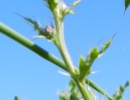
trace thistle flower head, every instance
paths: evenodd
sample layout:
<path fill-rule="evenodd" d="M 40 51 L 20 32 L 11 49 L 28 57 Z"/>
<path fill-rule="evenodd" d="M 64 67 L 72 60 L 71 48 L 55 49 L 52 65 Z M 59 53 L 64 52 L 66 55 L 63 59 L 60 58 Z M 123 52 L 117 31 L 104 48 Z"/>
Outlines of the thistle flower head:
<path fill-rule="evenodd" d="M 43 33 L 42 34 L 45 38 L 49 39 L 53 39 L 54 38 L 55 30 L 53 26 L 51 26 L 47 25 L 45 28 Z"/>
<path fill-rule="evenodd" d="M 64 15 L 64 13 L 66 13 L 69 9 L 68 5 L 66 4 L 62 1 L 61 0 L 58 4 L 58 8 L 59 8 L 61 14 Z"/>
<path fill-rule="evenodd" d="M 48 5 L 48 7 L 54 15 L 55 10 L 57 13 L 58 11 L 58 15 L 56 12 L 55 14 L 61 18 L 62 20 L 65 16 L 65 15 L 69 14 L 73 14 L 73 11 L 74 9 L 78 4 L 81 0 L 75 0 L 75 1 L 70 8 L 67 4 L 65 4 L 63 0 L 45 0 L 45 1 Z"/>

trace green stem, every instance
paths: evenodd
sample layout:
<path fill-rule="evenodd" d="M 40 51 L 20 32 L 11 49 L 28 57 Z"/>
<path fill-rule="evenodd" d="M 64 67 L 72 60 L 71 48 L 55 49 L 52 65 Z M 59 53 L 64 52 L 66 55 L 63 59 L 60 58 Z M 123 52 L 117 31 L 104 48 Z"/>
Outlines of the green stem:
<path fill-rule="evenodd" d="M 83 85 L 79 80 L 75 78 L 75 68 L 72 61 L 66 46 L 64 38 L 64 33 L 63 22 L 60 18 L 60 15 L 58 11 L 54 11 L 53 13 L 55 22 L 56 30 L 57 38 L 58 42 L 58 46 L 57 46 L 62 57 L 71 76 L 75 82 L 84 99 L 85 100 L 91 100 L 89 95 L 88 91 L 84 85 L 83 87 Z"/>
<path fill-rule="evenodd" d="M 0 22 L 0 32 L 4 33 L 6 35 L 14 40 L 18 42 L 26 47 L 40 56 L 45 59 L 51 62 L 65 70 L 67 70 L 65 64 L 64 66 L 64 62 L 60 60 L 53 55 L 49 53 L 37 45 L 35 44 L 31 41 L 26 38 L 10 28 Z"/>
<path fill-rule="evenodd" d="M 57 33 L 58 47 L 59 51 L 65 63 L 68 70 L 72 76 L 75 75 L 75 68 L 72 61 L 66 46 L 64 38 L 64 30 L 63 32 L 64 28 L 63 23 L 58 16 L 59 16 L 59 15 L 58 11 L 55 11 L 54 14 L 55 23 L 56 27 L 56 33 L 57 31 L 56 35 Z"/>
<path fill-rule="evenodd" d="M 105 91 L 95 83 L 91 80 L 87 78 L 85 80 L 86 84 L 87 84 L 100 93 L 105 96 L 110 100 L 113 100 L 113 98 Z"/>
<path fill-rule="evenodd" d="M 85 86 L 86 85 L 81 84 L 83 83 L 81 82 L 77 79 L 73 79 L 75 78 L 72 79 L 76 82 L 75 83 L 77 86 L 84 99 L 85 100 L 91 100 L 91 94 L 90 94 Z"/>

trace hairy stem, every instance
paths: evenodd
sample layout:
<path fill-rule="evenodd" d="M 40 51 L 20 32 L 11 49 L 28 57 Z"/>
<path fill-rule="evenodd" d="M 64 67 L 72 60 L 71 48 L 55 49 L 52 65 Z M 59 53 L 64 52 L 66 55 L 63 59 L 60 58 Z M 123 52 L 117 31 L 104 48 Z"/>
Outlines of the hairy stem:
<path fill-rule="evenodd" d="M 68 51 L 65 43 L 64 37 L 64 33 L 63 22 L 60 18 L 60 15 L 58 11 L 57 10 L 53 12 L 55 22 L 56 30 L 57 33 L 55 34 L 57 34 L 58 46 L 57 46 L 62 57 L 71 76 L 75 82 L 84 99 L 85 100 L 91 100 L 87 90 L 85 86 L 82 84 L 81 83 L 78 79 L 75 78 L 75 74 L 76 76 L 75 71 L 75 66 L 74 66 Z"/>
<path fill-rule="evenodd" d="M 78 79 L 74 79 L 73 77 L 73 79 L 78 88 L 84 99 L 85 100 L 91 100 L 91 94 L 90 94 L 85 86 L 86 85 L 83 85 Z"/>
<path fill-rule="evenodd" d="M 59 13 L 56 11 L 55 10 L 54 15 L 55 22 L 57 35 L 58 44 L 58 48 L 61 55 L 65 63 L 68 70 L 72 76 L 75 75 L 75 68 L 72 61 L 66 46 L 64 38 L 64 28 L 63 23 L 58 16 Z"/>

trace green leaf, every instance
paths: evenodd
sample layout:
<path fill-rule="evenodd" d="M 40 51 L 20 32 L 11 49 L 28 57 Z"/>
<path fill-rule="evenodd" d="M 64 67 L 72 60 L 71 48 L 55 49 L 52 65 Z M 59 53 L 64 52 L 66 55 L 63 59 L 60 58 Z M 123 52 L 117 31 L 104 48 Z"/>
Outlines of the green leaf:
<path fill-rule="evenodd" d="M 89 74 L 90 74 L 90 67 L 91 65 L 90 64 L 85 62 L 84 58 L 81 56 L 80 55 L 79 66 L 79 77 L 82 81 L 83 77 L 84 79 L 86 75 Z"/>
<path fill-rule="evenodd" d="M 91 66 L 96 58 L 98 58 L 99 54 L 98 48 L 96 47 L 94 48 L 93 49 L 89 51 L 89 53 L 86 58 L 85 62 L 88 66 L 88 64 Z"/>
<path fill-rule="evenodd" d="M 118 90 L 117 90 L 113 96 L 114 100 L 122 100 L 123 98 L 123 94 L 127 87 L 128 88 L 130 85 L 130 81 L 127 81 L 125 85 L 121 85 Z"/>
<path fill-rule="evenodd" d="M 101 55 L 106 51 L 112 42 L 112 39 L 108 40 L 102 47 L 102 48 L 99 53 Z"/>
<path fill-rule="evenodd" d="M 71 87 L 70 91 L 72 92 L 70 93 L 74 93 L 74 92 L 76 88 L 76 86 L 73 80 L 72 79 L 69 83 L 70 87 Z"/>
<path fill-rule="evenodd" d="M 36 30 L 37 31 L 39 35 L 43 35 L 45 33 L 44 29 L 42 29 L 41 25 L 35 21 L 29 18 L 24 17 L 21 15 L 17 13 L 14 13 L 21 17 L 28 22 L 32 24 L 30 25 L 33 25 L 35 31 Z"/>
<path fill-rule="evenodd" d="M 125 12 L 126 10 L 130 4 L 130 0 L 125 0 Z"/>

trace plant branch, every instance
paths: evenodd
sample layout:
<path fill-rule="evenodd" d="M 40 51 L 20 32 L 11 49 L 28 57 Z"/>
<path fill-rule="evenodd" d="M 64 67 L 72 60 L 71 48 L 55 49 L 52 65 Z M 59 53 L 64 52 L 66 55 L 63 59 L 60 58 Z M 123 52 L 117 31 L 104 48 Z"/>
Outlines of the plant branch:
<path fill-rule="evenodd" d="M 87 78 L 85 78 L 85 80 L 86 84 L 87 84 L 100 93 L 105 96 L 110 100 L 113 100 L 113 98 L 105 91 L 99 86 L 91 80 Z"/>
<path fill-rule="evenodd" d="M 64 70 L 68 72 L 68 71 L 65 64 L 63 64 L 65 63 L 53 55 L 49 53 L 43 49 L 38 46 L 39 45 L 34 44 L 34 43 L 23 36 L 21 35 L 17 32 L 7 26 L 0 22 L 0 32 L 16 41 L 17 42 L 26 47 L 40 56 L 45 59 L 51 62 Z M 99 92 L 104 95 L 104 93 L 106 97 L 110 99 L 111 97 L 108 95 L 107 95 L 105 91 L 95 83 L 89 79 L 87 77 L 86 80 L 86 84 L 90 84 L 88 85 L 90 86 Z"/>
<path fill-rule="evenodd" d="M 7 36 L 18 42 L 29 49 L 37 54 L 43 58 L 49 61 L 63 69 L 67 71 L 66 66 L 65 66 L 63 61 L 60 60 L 56 57 L 43 49 L 37 45 L 35 44 L 34 43 L 23 36 L 21 35 L 17 32 L 8 27 L 2 23 L 0 21 L 0 32 L 1 32 Z"/>
<path fill-rule="evenodd" d="M 91 97 L 91 95 L 85 86 L 86 85 L 83 85 L 78 79 L 74 79 L 73 77 L 75 83 L 77 86 L 82 95 L 84 99 L 85 100 L 92 100 Z"/>
<path fill-rule="evenodd" d="M 54 15 L 55 22 L 57 35 L 58 44 L 58 48 L 61 55 L 65 63 L 68 70 L 72 76 L 75 75 L 75 68 L 72 61 L 66 46 L 64 38 L 64 31 L 63 33 L 64 28 L 63 23 L 58 16 L 58 12 L 56 11 L 55 10 Z"/>

